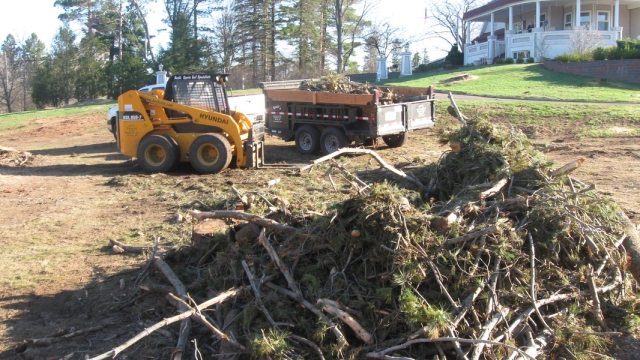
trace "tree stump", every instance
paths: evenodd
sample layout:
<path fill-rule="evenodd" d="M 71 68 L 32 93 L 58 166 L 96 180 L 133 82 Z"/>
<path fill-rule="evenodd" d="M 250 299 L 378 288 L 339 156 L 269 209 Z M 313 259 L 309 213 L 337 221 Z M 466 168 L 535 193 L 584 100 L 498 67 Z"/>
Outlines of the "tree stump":
<path fill-rule="evenodd" d="M 252 223 L 248 223 L 238 231 L 237 231 L 235 235 L 235 239 L 241 247 L 256 242 L 261 230 L 260 227 Z"/>
<path fill-rule="evenodd" d="M 192 233 L 192 241 L 191 245 L 195 248 L 200 249 L 206 249 L 211 239 L 218 234 L 224 234 L 227 230 L 227 226 L 223 220 L 217 219 L 210 220 L 201 222 L 194 226 Z"/>

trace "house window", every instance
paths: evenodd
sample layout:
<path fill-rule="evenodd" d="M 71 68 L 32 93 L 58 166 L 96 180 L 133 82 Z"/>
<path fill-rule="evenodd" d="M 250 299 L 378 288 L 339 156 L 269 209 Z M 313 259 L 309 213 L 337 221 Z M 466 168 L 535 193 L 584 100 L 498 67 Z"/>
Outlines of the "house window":
<path fill-rule="evenodd" d="M 588 29 L 591 27 L 591 17 L 590 19 L 591 14 L 590 11 L 586 11 L 588 12 L 581 12 L 580 15 L 580 25 L 585 28 Z"/>
<path fill-rule="evenodd" d="M 609 28 L 610 22 L 610 13 L 606 11 L 599 11 L 597 16 L 598 22 L 598 30 L 603 31 L 607 31 L 611 28 Z"/>
<path fill-rule="evenodd" d="M 526 50 L 527 51 L 523 51 L 513 52 L 513 59 L 523 58 L 526 59 L 530 57 L 530 51 Z"/>
<path fill-rule="evenodd" d="M 517 35 L 523 33 L 523 22 L 521 21 L 519 22 L 517 22 L 513 23 L 513 29 Z"/>
<path fill-rule="evenodd" d="M 539 27 L 542 28 L 547 28 L 545 27 L 549 24 L 548 23 L 546 19 L 546 13 L 542 13 L 540 16 L 539 23 Z"/>
<path fill-rule="evenodd" d="M 572 13 L 566 13 L 564 16 L 564 28 L 565 30 L 569 30 L 572 29 L 573 25 L 572 18 Z"/>

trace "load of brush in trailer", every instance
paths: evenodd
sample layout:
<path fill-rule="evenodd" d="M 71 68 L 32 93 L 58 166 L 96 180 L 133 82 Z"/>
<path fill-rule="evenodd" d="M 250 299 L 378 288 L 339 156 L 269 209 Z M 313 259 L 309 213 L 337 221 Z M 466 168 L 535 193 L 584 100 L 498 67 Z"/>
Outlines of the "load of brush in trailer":
<path fill-rule="evenodd" d="M 312 154 L 321 151 L 326 154 L 331 153 L 352 143 L 370 145 L 380 138 L 390 147 L 401 147 L 406 141 L 410 131 L 431 127 L 435 125 L 435 95 L 433 87 L 423 88 L 375 86 L 350 82 L 337 84 L 327 92 L 327 86 L 311 86 L 304 80 L 260 83 L 265 97 L 267 133 L 281 138 L 286 141 L 294 140 L 300 154 Z"/>

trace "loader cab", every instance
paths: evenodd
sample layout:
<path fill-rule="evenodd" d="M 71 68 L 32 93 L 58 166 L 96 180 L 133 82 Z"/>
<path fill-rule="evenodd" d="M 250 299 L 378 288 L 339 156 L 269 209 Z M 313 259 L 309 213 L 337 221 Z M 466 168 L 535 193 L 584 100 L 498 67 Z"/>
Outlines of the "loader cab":
<path fill-rule="evenodd" d="M 228 78 L 228 74 L 185 74 L 181 75 L 174 75 L 170 77 L 165 90 L 164 99 L 181 104 L 190 106 L 210 111 L 221 112 L 219 113 L 230 114 L 225 84 Z"/>

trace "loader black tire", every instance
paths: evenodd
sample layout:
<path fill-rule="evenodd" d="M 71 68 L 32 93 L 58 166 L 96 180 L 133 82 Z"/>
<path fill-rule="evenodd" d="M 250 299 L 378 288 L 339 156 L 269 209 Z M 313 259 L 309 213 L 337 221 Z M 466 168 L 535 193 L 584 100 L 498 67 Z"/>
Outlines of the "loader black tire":
<path fill-rule="evenodd" d="M 344 131 L 338 128 L 332 127 L 327 127 L 323 132 L 320 139 L 320 145 L 321 149 L 324 154 L 329 154 L 339 150 L 341 148 L 347 146 L 350 142 L 344 133 Z"/>
<path fill-rule="evenodd" d="M 153 134 L 145 137 L 141 140 L 137 150 L 137 156 L 140 166 L 146 171 L 150 173 L 163 173 L 168 172 L 174 168 L 179 163 L 180 157 L 180 150 L 178 145 L 174 139 L 167 135 L 161 134 Z"/>
<path fill-rule="evenodd" d="M 198 136 L 192 143 L 189 152 L 189 158 L 192 165 L 198 172 L 205 174 L 215 174 L 220 172 L 229 166 L 232 158 L 232 153 L 231 146 L 227 139 L 222 135 L 217 133 L 208 133 Z"/>
<path fill-rule="evenodd" d="M 404 132 L 400 134 L 392 135 L 382 136 L 383 141 L 391 148 L 395 148 L 403 146 L 406 142 L 408 138 L 408 132 Z"/>
<path fill-rule="evenodd" d="M 295 138 L 295 143 L 299 153 L 305 155 L 315 154 L 319 151 L 320 139 L 320 131 L 316 127 L 308 125 L 303 125 L 296 131 Z"/>

